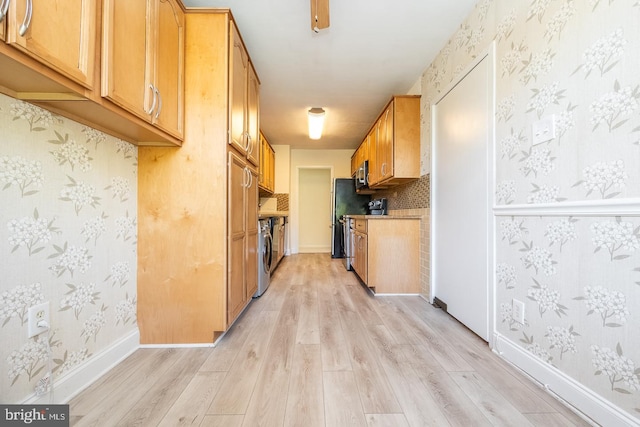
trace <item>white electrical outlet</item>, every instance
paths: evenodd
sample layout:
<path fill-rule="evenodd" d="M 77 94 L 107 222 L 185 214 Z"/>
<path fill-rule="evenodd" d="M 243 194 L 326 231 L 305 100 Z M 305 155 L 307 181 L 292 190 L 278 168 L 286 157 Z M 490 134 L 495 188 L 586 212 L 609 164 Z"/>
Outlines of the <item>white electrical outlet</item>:
<path fill-rule="evenodd" d="M 28 338 L 38 335 L 49 330 L 50 326 L 50 310 L 49 301 L 30 307 L 28 313 Z"/>
<path fill-rule="evenodd" d="M 517 322 L 524 325 L 525 321 L 525 303 L 516 299 L 512 299 L 512 318 Z"/>
<path fill-rule="evenodd" d="M 535 145 L 549 141 L 555 138 L 556 136 L 555 115 L 549 115 L 536 122 L 532 123 L 532 145 Z"/>

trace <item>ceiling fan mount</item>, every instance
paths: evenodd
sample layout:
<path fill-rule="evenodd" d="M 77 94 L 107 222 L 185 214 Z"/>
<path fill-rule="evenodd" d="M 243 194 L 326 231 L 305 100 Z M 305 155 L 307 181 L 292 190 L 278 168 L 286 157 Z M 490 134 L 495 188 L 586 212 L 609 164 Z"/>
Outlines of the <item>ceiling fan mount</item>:
<path fill-rule="evenodd" d="M 328 28 L 330 24 L 329 4 L 329 0 L 310 0 L 311 4 L 311 29 L 318 34 L 319 30 Z"/>

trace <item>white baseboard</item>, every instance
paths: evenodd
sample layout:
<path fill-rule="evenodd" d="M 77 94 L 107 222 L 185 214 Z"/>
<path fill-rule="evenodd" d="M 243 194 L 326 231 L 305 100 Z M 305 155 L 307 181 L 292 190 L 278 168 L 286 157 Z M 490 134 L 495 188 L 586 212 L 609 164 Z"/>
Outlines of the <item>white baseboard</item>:
<path fill-rule="evenodd" d="M 137 328 L 109 347 L 99 353 L 94 355 L 79 367 L 59 378 L 55 378 L 54 385 L 54 402 L 50 402 L 50 394 L 48 393 L 37 397 L 35 393 L 26 399 L 22 404 L 34 404 L 67 403 L 74 397 L 93 383 L 140 347 L 140 338 L 139 331 Z"/>
<path fill-rule="evenodd" d="M 139 348 L 211 348 L 215 347 L 215 343 L 197 343 L 179 344 L 175 344 L 169 343 L 167 344 L 141 344 Z"/>
<path fill-rule="evenodd" d="M 640 426 L 640 419 L 636 418 L 557 369 L 550 365 L 545 363 L 501 334 L 495 332 L 494 337 L 495 346 L 494 352 L 523 371 L 545 387 L 549 392 L 584 414 L 587 420 L 608 427 L 621 427 Z"/>

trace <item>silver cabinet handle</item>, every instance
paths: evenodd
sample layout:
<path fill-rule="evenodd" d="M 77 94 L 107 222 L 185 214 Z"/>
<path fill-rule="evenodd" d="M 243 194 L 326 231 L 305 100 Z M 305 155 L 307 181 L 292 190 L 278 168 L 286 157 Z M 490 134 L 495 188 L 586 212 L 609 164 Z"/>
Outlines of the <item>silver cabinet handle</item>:
<path fill-rule="evenodd" d="M 249 133 L 248 132 L 244 132 L 243 135 L 245 138 L 245 144 L 244 149 L 247 154 L 249 154 L 249 150 L 251 142 Z"/>
<path fill-rule="evenodd" d="M 253 141 L 249 132 L 246 133 L 247 141 L 247 154 L 249 155 L 253 152 L 254 148 L 254 146 Z"/>
<path fill-rule="evenodd" d="M 247 181 L 246 188 L 251 188 L 253 181 L 253 176 L 250 169 L 247 167 L 245 167 L 245 172 L 247 177 Z"/>
<path fill-rule="evenodd" d="M 19 34 L 20 36 L 24 36 L 28 30 L 31 22 L 32 14 L 32 9 L 33 7 L 32 0 L 27 0 L 25 16 L 22 24 L 19 29 Z M 7 0 L 7 6 L 9 2 L 9 1 L 10 0 Z"/>
<path fill-rule="evenodd" d="M 7 13 L 10 1 L 11 0 L 3 0 L 1 4 L 0 2 L 0 22 L 2 22 Z"/>
<path fill-rule="evenodd" d="M 160 91 L 155 86 L 154 90 L 157 95 L 158 99 L 158 107 L 155 115 L 155 119 L 159 119 L 158 118 L 162 109 L 162 97 Z"/>
<path fill-rule="evenodd" d="M 152 105 L 151 106 L 148 111 L 146 110 L 145 109 L 145 113 L 151 115 L 153 112 L 155 108 L 157 100 L 157 93 L 155 88 L 154 85 L 150 84 L 149 83 L 149 88 L 151 91 L 153 95 Z"/>
<path fill-rule="evenodd" d="M 243 178 L 242 187 L 244 187 L 246 188 L 248 184 L 247 172 L 247 168 L 245 167 L 243 170 Z"/>

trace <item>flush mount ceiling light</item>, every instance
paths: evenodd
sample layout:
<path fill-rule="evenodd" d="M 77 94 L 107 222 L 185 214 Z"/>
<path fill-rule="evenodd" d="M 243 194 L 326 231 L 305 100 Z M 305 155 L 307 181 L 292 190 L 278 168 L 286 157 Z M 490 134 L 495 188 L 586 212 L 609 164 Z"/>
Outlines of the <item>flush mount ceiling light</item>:
<path fill-rule="evenodd" d="M 318 33 L 320 29 L 324 29 L 329 27 L 330 23 L 329 16 L 329 0 L 311 0 L 311 28 L 314 32 Z"/>
<path fill-rule="evenodd" d="M 308 110 L 308 123 L 309 139 L 317 140 L 321 138 L 325 116 L 325 111 L 323 108 L 315 107 Z"/>

